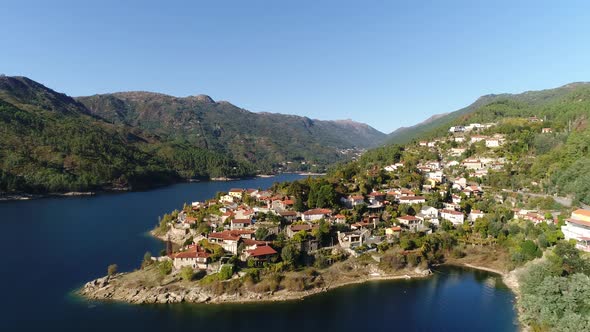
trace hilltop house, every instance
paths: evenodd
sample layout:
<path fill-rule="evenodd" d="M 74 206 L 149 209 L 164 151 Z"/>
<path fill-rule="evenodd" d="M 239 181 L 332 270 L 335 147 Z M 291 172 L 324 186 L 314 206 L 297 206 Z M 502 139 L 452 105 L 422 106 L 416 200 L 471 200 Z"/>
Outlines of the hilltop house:
<path fill-rule="evenodd" d="M 364 197 L 361 195 L 350 195 L 350 196 L 341 198 L 341 202 L 348 208 L 352 208 L 358 205 L 364 204 Z"/>
<path fill-rule="evenodd" d="M 244 251 L 241 258 L 244 261 L 251 259 L 255 261 L 255 265 L 260 265 L 266 262 L 270 262 L 273 258 L 278 256 L 278 252 L 268 245 L 256 245 L 255 249 L 245 250 Z"/>
<path fill-rule="evenodd" d="M 423 225 L 422 220 L 414 216 L 408 215 L 400 217 L 397 218 L 397 219 L 399 223 L 407 226 L 410 230 L 414 231 L 416 230 Z"/>
<path fill-rule="evenodd" d="M 469 213 L 468 220 L 471 222 L 475 222 L 477 219 L 482 218 L 485 216 L 485 215 L 486 214 L 479 210 L 471 210 L 470 215 Z"/>
<path fill-rule="evenodd" d="M 416 204 L 425 203 L 425 197 L 421 196 L 403 196 L 398 199 L 400 204 Z"/>
<path fill-rule="evenodd" d="M 251 230 L 226 230 L 221 232 L 213 232 L 209 234 L 207 238 L 210 243 L 214 243 L 220 245 L 224 250 L 233 254 L 238 254 L 238 245 L 243 236 L 245 238 L 251 239 L 255 231 Z"/>
<path fill-rule="evenodd" d="M 317 208 L 319 209 L 313 209 L 303 212 L 303 213 L 302 217 L 304 221 L 314 221 L 329 217 L 331 215 L 332 211 L 333 210 L 327 209 L 321 209 Z"/>
<path fill-rule="evenodd" d="M 577 242 L 576 247 L 581 250 L 588 252 L 590 252 L 590 210 L 579 209 L 574 211 L 573 211 L 570 218 L 566 220 L 566 225 L 562 226 L 562 231 L 566 240 L 574 240 Z"/>
<path fill-rule="evenodd" d="M 338 231 L 337 236 L 340 246 L 345 249 L 350 249 L 358 247 L 364 244 L 367 240 L 370 234 L 370 230 L 355 230 L 357 231 L 346 232 L 342 232 Z"/>
<path fill-rule="evenodd" d="M 237 199 L 241 199 L 244 191 L 245 190 L 241 189 L 234 188 L 229 190 L 228 195 L 233 197 Z"/>
<path fill-rule="evenodd" d="M 441 211 L 440 209 L 440 214 L 441 218 L 449 221 L 453 223 L 453 225 L 462 225 L 464 222 L 464 214 L 461 212 L 454 210 L 446 209 L 442 209 Z"/>
<path fill-rule="evenodd" d="M 188 266 L 194 269 L 207 269 L 208 264 L 210 260 L 210 254 L 206 252 L 203 248 L 195 244 L 190 245 L 184 250 L 177 253 L 174 253 L 169 256 L 172 259 L 174 268 L 176 269 L 180 269 L 185 266 Z"/>
<path fill-rule="evenodd" d="M 244 229 L 252 225 L 252 220 L 250 219 L 232 219 L 230 222 L 230 228 L 231 230 L 235 230 Z"/>

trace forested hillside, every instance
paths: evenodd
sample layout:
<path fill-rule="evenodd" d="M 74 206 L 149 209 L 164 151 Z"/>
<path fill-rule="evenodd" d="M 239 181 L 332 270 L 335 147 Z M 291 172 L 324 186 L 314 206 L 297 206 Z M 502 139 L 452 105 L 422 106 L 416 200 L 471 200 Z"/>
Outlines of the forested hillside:
<path fill-rule="evenodd" d="M 340 121 L 326 121 L 314 120 L 304 117 L 271 113 L 253 113 L 235 106 L 228 102 L 215 102 L 210 97 L 202 95 L 182 98 L 161 94 L 146 92 L 123 92 L 118 93 L 76 98 L 81 102 L 95 115 L 113 123 L 129 125 L 170 140 L 182 141 L 198 147 L 225 153 L 235 159 L 254 164 L 260 172 L 270 172 L 277 169 L 306 170 L 320 170 L 325 166 L 351 157 L 363 149 L 377 146 L 385 140 L 386 135 L 367 125 L 348 120 Z"/>
<path fill-rule="evenodd" d="M 227 176 L 241 176 L 253 174 L 253 168 L 245 164 L 237 163 L 222 155 L 189 145 L 163 141 L 156 136 L 146 135 L 141 131 L 133 128 L 109 124 L 91 115 L 84 106 L 71 98 L 53 91 L 35 82 L 25 78 L 0 77 L 0 192 L 22 192 L 41 193 L 51 191 L 89 190 L 107 188 L 143 188 L 172 182 L 184 178 Z"/>

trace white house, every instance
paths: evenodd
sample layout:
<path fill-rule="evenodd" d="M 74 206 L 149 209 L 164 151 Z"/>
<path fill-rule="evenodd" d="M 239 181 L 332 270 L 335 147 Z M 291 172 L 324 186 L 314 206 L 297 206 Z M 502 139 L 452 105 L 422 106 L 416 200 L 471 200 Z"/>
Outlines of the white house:
<path fill-rule="evenodd" d="M 445 219 L 453 223 L 453 225 L 462 225 L 464 222 L 464 216 L 462 212 L 459 212 L 455 210 L 447 209 L 444 209 L 440 210 L 440 215 L 442 219 Z"/>
<path fill-rule="evenodd" d="M 482 218 L 485 216 L 485 215 L 486 214 L 479 210 L 471 210 L 470 215 L 469 213 L 468 220 L 471 222 L 475 222 L 477 219 Z"/>
<path fill-rule="evenodd" d="M 228 195 L 229 195 L 238 199 L 241 199 L 244 191 L 243 189 L 234 188 L 229 190 Z"/>
<path fill-rule="evenodd" d="M 418 229 L 422 226 L 423 226 L 422 220 L 414 216 L 408 215 L 400 217 L 397 218 L 397 219 L 399 223 L 407 226 L 410 230 L 414 231 Z"/>
<path fill-rule="evenodd" d="M 332 212 L 330 209 L 314 209 L 303 212 L 302 217 L 304 221 L 312 221 L 319 220 L 323 218 L 326 218 L 330 216 Z"/>
<path fill-rule="evenodd" d="M 399 203 L 402 204 L 418 204 L 425 203 L 425 197 L 421 196 L 401 196 L 403 197 L 399 197 Z"/>
<path fill-rule="evenodd" d="M 570 240 L 572 239 L 577 242 L 576 247 L 581 250 L 588 252 L 590 252 L 590 210 L 580 209 L 573 211 L 570 218 L 566 220 L 566 225 L 562 226 L 562 231 L 566 240 Z"/>

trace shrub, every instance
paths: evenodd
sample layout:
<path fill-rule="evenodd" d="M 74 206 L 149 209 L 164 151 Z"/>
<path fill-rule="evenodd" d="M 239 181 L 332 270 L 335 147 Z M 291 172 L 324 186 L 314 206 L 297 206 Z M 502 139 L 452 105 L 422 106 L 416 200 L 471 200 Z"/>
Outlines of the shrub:
<path fill-rule="evenodd" d="M 158 264 L 158 269 L 161 275 L 164 276 L 165 276 L 171 273 L 172 271 L 172 261 L 168 260 L 164 260 L 166 261 L 163 261 Z"/>
<path fill-rule="evenodd" d="M 186 281 L 190 281 L 193 279 L 194 273 L 193 269 L 192 268 L 188 266 L 185 266 L 181 268 L 180 273 L 181 278 Z"/>
<path fill-rule="evenodd" d="M 108 266 L 107 271 L 108 276 L 111 276 L 117 273 L 118 267 L 118 265 L 116 264 L 112 264 Z"/>

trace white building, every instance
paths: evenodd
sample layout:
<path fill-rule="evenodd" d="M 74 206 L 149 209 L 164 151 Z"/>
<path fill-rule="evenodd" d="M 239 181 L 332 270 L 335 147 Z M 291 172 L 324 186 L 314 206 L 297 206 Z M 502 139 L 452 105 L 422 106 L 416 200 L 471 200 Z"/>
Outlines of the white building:
<path fill-rule="evenodd" d="M 462 225 L 464 222 L 464 216 L 462 212 L 459 212 L 455 210 L 447 209 L 444 209 L 440 210 L 440 215 L 442 219 L 445 219 L 453 223 L 453 225 Z"/>
<path fill-rule="evenodd" d="M 566 225 L 562 226 L 562 231 L 566 240 L 574 239 L 577 243 L 576 247 L 581 250 L 585 251 L 590 252 L 590 211 L 588 210 L 579 209 L 572 212 L 571 217 L 566 220 Z"/>

